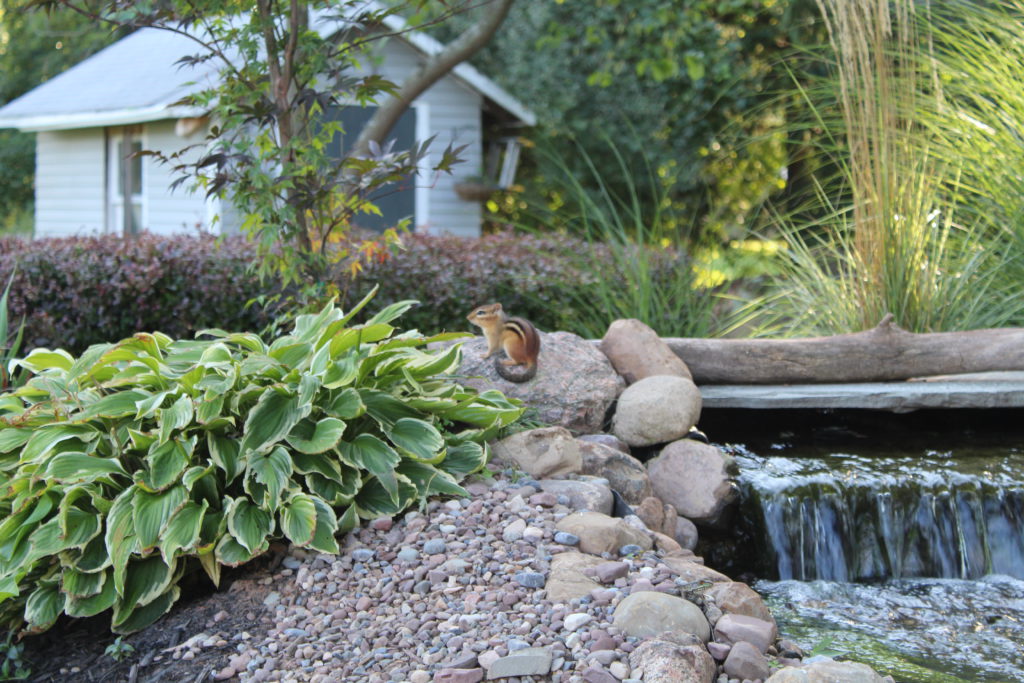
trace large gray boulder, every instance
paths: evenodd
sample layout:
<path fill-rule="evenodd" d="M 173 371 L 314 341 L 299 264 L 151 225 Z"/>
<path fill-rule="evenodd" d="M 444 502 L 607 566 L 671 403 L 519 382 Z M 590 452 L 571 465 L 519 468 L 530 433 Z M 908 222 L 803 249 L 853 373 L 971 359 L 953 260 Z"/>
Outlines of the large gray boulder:
<path fill-rule="evenodd" d="M 600 483 L 579 479 L 544 479 L 539 482 L 542 490 L 558 497 L 564 496 L 568 501 L 568 506 L 574 510 L 590 510 L 611 516 L 614 505 L 614 498 L 610 488 Z"/>
<path fill-rule="evenodd" d="M 719 529 L 726 526 L 733 505 L 738 499 L 738 490 L 730 473 L 732 460 L 718 448 L 693 440 L 683 439 L 667 445 L 658 456 L 647 463 L 647 469 L 655 493 L 662 501 L 675 507 L 679 514 L 698 525 Z"/>
<path fill-rule="evenodd" d="M 553 556 L 545 586 L 547 594 L 547 599 L 554 603 L 566 602 L 588 596 L 593 590 L 602 588 L 600 584 L 585 574 L 585 570 L 596 567 L 605 563 L 604 559 L 591 555 L 573 551 L 567 551 Z"/>
<path fill-rule="evenodd" d="M 630 654 L 629 661 L 632 670 L 631 677 L 640 678 L 646 683 L 713 683 L 717 675 L 717 668 L 713 659 L 704 646 L 698 643 L 684 645 L 661 637 L 641 642 Z"/>
<path fill-rule="evenodd" d="M 541 333 L 542 342 L 536 377 L 526 382 L 513 383 L 498 377 L 493 367 L 494 357 L 482 359 L 487 350 L 486 340 L 481 336 L 463 343 L 463 358 L 458 373 L 469 378 L 462 382 L 479 390 L 498 389 L 508 396 L 525 401 L 541 422 L 564 427 L 579 435 L 600 432 L 608 410 L 625 385 L 608 360 L 593 343 L 567 332 Z"/>
<path fill-rule="evenodd" d="M 640 591 L 629 595 L 616 606 L 613 615 L 613 624 L 626 635 L 641 638 L 655 637 L 666 631 L 679 631 L 694 635 L 705 643 L 710 640 L 711 628 L 704 614 L 698 606 L 682 598 L 655 591 Z"/>
<path fill-rule="evenodd" d="M 692 381 L 692 375 L 686 365 L 657 334 L 654 330 L 641 321 L 634 319 L 622 319 L 612 322 L 599 346 L 600 350 L 608 357 L 617 372 L 630 384 L 647 377 L 658 375 L 672 375 L 682 377 Z"/>
<path fill-rule="evenodd" d="M 595 555 L 600 555 L 605 552 L 617 555 L 620 548 L 625 545 L 637 545 L 646 550 L 653 548 L 653 541 L 648 535 L 634 528 L 623 520 L 596 512 L 584 510 L 575 512 L 561 519 L 556 525 L 556 530 L 569 532 L 580 538 L 579 547 L 581 551 Z"/>
<path fill-rule="evenodd" d="M 748 585 L 741 582 L 717 582 L 708 589 L 706 594 L 714 598 L 716 604 L 724 613 L 745 615 L 773 623 L 775 622 L 767 606 L 759 594 Z"/>
<path fill-rule="evenodd" d="M 492 452 L 493 460 L 500 464 L 514 465 L 535 478 L 559 476 L 579 472 L 582 466 L 582 460 L 578 444 L 569 431 L 561 427 L 549 427 L 518 432 L 492 444 Z"/>
<path fill-rule="evenodd" d="M 642 379 L 626 388 L 619 397 L 612 423 L 613 434 L 631 447 L 641 447 L 670 442 L 682 438 L 698 421 L 702 405 L 700 392 L 691 380 L 679 376 L 659 375 Z"/>
<path fill-rule="evenodd" d="M 577 439 L 582 459 L 582 473 L 602 477 L 608 481 L 611 488 L 618 492 L 628 503 L 636 505 L 653 494 L 646 468 L 639 460 L 619 450 L 599 443 Z"/>
<path fill-rule="evenodd" d="M 763 653 L 774 643 L 778 636 L 777 628 L 774 621 L 767 621 L 748 616 L 736 614 L 725 614 L 716 622 L 714 632 L 716 641 L 724 644 L 733 645 L 742 641 L 748 642 L 755 646 Z"/>

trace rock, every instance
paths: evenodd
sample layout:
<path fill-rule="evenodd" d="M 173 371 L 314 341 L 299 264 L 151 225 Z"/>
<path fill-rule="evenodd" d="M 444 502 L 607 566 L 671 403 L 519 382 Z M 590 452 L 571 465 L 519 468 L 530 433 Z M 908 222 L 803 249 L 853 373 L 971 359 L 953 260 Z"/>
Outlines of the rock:
<path fill-rule="evenodd" d="M 614 503 L 614 499 L 610 489 L 606 486 L 584 480 L 571 479 L 552 479 L 539 482 L 543 491 L 568 498 L 568 506 L 575 510 L 590 510 L 604 514 L 611 515 Z"/>
<path fill-rule="evenodd" d="M 613 435 L 604 433 L 596 434 L 585 434 L 578 437 L 579 440 L 602 445 L 618 450 L 628 455 L 630 454 L 629 446 Z"/>
<path fill-rule="evenodd" d="M 502 538 L 506 543 L 510 543 L 522 539 L 527 525 L 525 520 L 521 518 L 516 518 L 513 521 L 506 525 L 502 532 Z"/>
<path fill-rule="evenodd" d="M 492 449 L 494 460 L 515 465 L 531 476 L 538 478 L 557 476 L 578 472 L 583 466 L 578 444 L 564 427 L 548 427 L 519 432 L 494 443 Z"/>
<path fill-rule="evenodd" d="M 713 658 L 719 661 L 723 661 L 727 658 L 729 653 L 731 650 L 731 646 L 725 644 L 712 641 L 712 642 L 707 643 L 706 647 Z"/>
<path fill-rule="evenodd" d="M 755 646 L 763 653 L 773 644 L 778 635 L 775 623 L 748 616 L 736 614 L 725 614 L 715 623 L 715 640 L 730 645 L 745 641 Z"/>
<path fill-rule="evenodd" d="M 606 553 L 617 553 L 622 546 L 633 544 L 649 550 L 653 545 L 651 538 L 633 528 L 623 521 L 594 511 L 583 510 L 575 512 L 561 519 L 556 525 L 556 530 L 572 533 L 580 539 L 579 547 L 581 551 L 595 555 Z"/>
<path fill-rule="evenodd" d="M 566 631 L 575 631 L 593 620 L 592 616 L 586 613 L 574 613 L 565 617 L 563 621 L 563 626 Z"/>
<path fill-rule="evenodd" d="M 757 647 L 745 641 L 742 641 L 734 644 L 724 662 L 724 672 L 731 678 L 751 680 L 759 679 L 764 680 L 769 676 L 770 670 L 767 662 Z"/>
<path fill-rule="evenodd" d="M 613 624 L 627 635 L 645 638 L 657 636 L 666 631 L 682 631 L 697 636 L 704 643 L 710 639 L 710 625 L 699 607 L 688 601 L 681 598 L 654 591 L 644 591 L 630 594 L 617 605 L 613 614 Z"/>
<path fill-rule="evenodd" d="M 594 567 L 595 576 L 599 582 L 607 584 L 613 582 L 617 579 L 627 576 L 629 570 L 629 566 L 626 562 L 618 561 L 604 562 Z"/>
<path fill-rule="evenodd" d="M 774 623 L 775 621 L 760 595 L 746 584 L 739 582 L 719 582 L 711 586 L 707 591 L 707 595 L 713 597 L 717 606 L 725 613 L 738 614 L 752 617 Z"/>
<path fill-rule="evenodd" d="M 714 683 L 717 672 L 717 668 L 711 656 L 703 646 L 698 644 L 683 645 L 665 640 L 652 639 L 643 642 L 630 653 L 629 664 L 635 675 L 636 671 L 643 668 L 643 683 Z"/>
<path fill-rule="evenodd" d="M 864 664 L 852 662 L 820 661 L 798 667 L 787 667 L 775 672 L 765 683 L 831 683 L 839 681 L 843 683 L 891 683 L 893 679 L 887 676 L 883 677 L 868 666 Z"/>
<path fill-rule="evenodd" d="M 658 456 L 646 464 L 655 494 L 663 501 L 675 507 L 679 514 L 699 525 L 720 529 L 726 525 L 734 503 L 738 500 L 738 490 L 728 471 L 731 461 L 722 451 L 715 447 L 695 441 L 683 439 L 667 445 Z"/>
<path fill-rule="evenodd" d="M 682 438 L 699 419 L 701 408 L 701 397 L 699 391 L 692 381 L 676 376 L 659 375 L 645 378 L 628 387 L 619 397 L 612 423 L 613 433 L 631 447 L 639 447 L 671 442 Z"/>
<path fill-rule="evenodd" d="M 524 587 L 531 588 L 540 588 L 546 585 L 546 579 L 543 573 L 530 571 L 519 571 L 514 576 L 515 582 Z"/>
<path fill-rule="evenodd" d="M 565 602 L 590 595 L 591 591 L 601 588 L 600 584 L 585 575 L 583 571 L 589 567 L 594 567 L 603 563 L 602 559 L 578 552 L 569 551 L 552 556 L 549 572 L 545 587 L 547 594 L 547 599 L 554 603 Z"/>
<path fill-rule="evenodd" d="M 618 683 L 618 679 L 609 672 L 595 666 L 587 668 L 582 675 L 582 679 L 584 683 Z"/>
<path fill-rule="evenodd" d="M 656 549 L 663 554 L 667 554 L 682 551 L 683 549 L 677 541 L 663 533 L 653 532 L 653 536 Z"/>
<path fill-rule="evenodd" d="M 434 683 L 477 683 L 483 679 L 484 673 L 482 668 L 462 669 L 446 668 L 436 672 L 433 678 Z"/>
<path fill-rule="evenodd" d="M 577 546 L 579 543 L 579 538 L 573 534 L 559 531 L 559 532 L 555 533 L 553 539 L 555 543 L 568 546 Z"/>
<path fill-rule="evenodd" d="M 430 539 L 423 545 L 423 551 L 428 555 L 442 554 L 442 553 L 446 552 L 447 547 L 445 543 L 442 539 Z"/>
<path fill-rule="evenodd" d="M 608 670 L 616 679 L 621 680 L 628 678 L 631 672 L 629 666 L 623 662 L 619 661 L 615 661 L 608 665 Z"/>
<path fill-rule="evenodd" d="M 686 558 L 668 556 L 661 559 L 665 564 L 682 579 L 688 582 L 704 580 L 709 580 L 715 582 L 726 582 L 730 581 L 729 577 L 723 574 L 698 563 Z"/>
<path fill-rule="evenodd" d="M 657 334 L 654 330 L 641 321 L 634 319 L 620 319 L 611 323 L 598 348 L 608 357 L 616 371 L 630 384 L 650 376 L 663 375 L 679 376 L 692 381 L 692 375 L 686 365 Z"/>
<path fill-rule="evenodd" d="M 608 480 L 610 487 L 621 494 L 624 499 L 632 505 L 638 504 L 647 497 L 652 495 L 653 490 L 645 467 L 639 460 L 621 451 L 605 445 L 577 439 L 582 459 L 582 473 L 602 477 Z"/>
<path fill-rule="evenodd" d="M 560 426 L 579 434 L 600 432 L 608 409 L 625 386 L 625 382 L 615 371 L 605 355 L 599 351 L 593 343 L 569 332 L 541 333 L 541 347 L 536 378 L 523 383 L 514 383 L 498 378 L 493 367 L 493 357 L 483 360 L 487 342 L 480 336 L 462 344 L 463 357 L 458 374 L 469 377 L 462 383 L 482 391 L 497 388 L 507 396 L 522 399 L 528 403 L 540 422 Z"/>
<path fill-rule="evenodd" d="M 664 506 L 660 499 L 654 496 L 647 496 L 634 508 L 636 515 L 642 519 L 649 529 L 661 531 L 664 524 Z"/>
<path fill-rule="evenodd" d="M 548 674 L 551 668 L 552 658 L 551 649 L 544 647 L 538 648 L 527 648 L 519 650 L 495 661 L 489 668 L 487 672 L 488 680 L 497 678 L 519 676 L 535 676 Z"/>
<path fill-rule="evenodd" d="M 696 547 L 699 537 L 696 525 L 690 520 L 685 517 L 677 516 L 674 534 L 671 534 L 676 541 L 685 549 L 692 550 Z"/>

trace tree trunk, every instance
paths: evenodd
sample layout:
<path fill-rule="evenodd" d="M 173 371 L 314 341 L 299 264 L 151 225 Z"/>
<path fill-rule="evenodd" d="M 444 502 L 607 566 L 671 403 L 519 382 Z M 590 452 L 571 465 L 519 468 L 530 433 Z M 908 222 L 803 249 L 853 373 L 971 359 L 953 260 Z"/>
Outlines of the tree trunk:
<path fill-rule="evenodd" d="M 697 384 L 789 384 L 899 381 L 917 377 L 980 372 L 1024 370 L 1024 328 L 989 329 L 958 332 L 928 333 L 910 333 L 898 327 L 888 314 L 875 328 L 862 332 L 827 337 L 775 340 L 676 338 L 665 339 L 672 350 L 686 362 Z"/>
<path fill-rule="evenodd" d="M 490 0 L 482 10 L 481 18 L 437 54 L 431 57 L 401 84 L 396 95 L 386 99 L 363 128 L 353 148 L 354 155 L 365 155 L 369 150 L 369 143 L 373 141 L 381 144 L 402 115 L 415 99 L 459 64 L 471 57 L 489 42 L 506 17 L 514 0 Z"/>

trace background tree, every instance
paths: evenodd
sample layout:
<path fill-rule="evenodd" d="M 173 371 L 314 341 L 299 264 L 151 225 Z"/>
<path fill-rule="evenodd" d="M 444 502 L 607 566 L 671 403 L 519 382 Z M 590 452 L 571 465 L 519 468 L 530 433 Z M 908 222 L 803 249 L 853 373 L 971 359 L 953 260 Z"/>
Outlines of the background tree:
<path fill-rule="evenodd" d="M 73 11 L 61 10 L 46 14 L 26 11 L 27 0 L 0 0 L 0 105 L 5 104 L 77 63 L 115 40 L 120 35 L 108 25 L 100 25 Z M 29 207 L 33 199 L 34 153 L 34 135 L 11 130 L 0 130 L 0 227 L 10 227 Z"/>

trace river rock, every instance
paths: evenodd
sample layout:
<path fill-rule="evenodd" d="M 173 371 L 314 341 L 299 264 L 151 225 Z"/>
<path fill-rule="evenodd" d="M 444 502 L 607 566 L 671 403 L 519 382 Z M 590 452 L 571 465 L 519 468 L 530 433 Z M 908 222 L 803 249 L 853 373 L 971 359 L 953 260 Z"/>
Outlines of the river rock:
<path fill-rule="evenodd" d="M 717 668 L 713 659 L 706 649 L 700 644 L 681 645 L 667 640 L 651 639 L 643 642 L 630 653 L 629 663 L 635 677 L 642 668 L 644 683 L 714 683 L 717 672 Z"/>
<path fill-rule="evenodd" d="M 661 559 L 668 567 L 682 579 L 688 582 L 708 580 L 714 582 L 728 582 L 732 580 L 729 577 L 723 574 L 694 561 L 693 558 L 666 556 Z"/>
<path fill-rule="evenodd" d="M 634 319 L 619 319 L 611 324 L 599 345 L 600 350 L 608 357 L 616 371 L 630 384 L 650 376 L 663 375 L 679 376 L 692 381 L 692 375 L 686 365 L 657 334 L 654 330 L 641 321 Z"/>
<path fill-rule="evenodd" d="M 598 512 L 583 510 L 567 515 L 556 524 L 556 530 L 572 533 L 580 539 L 579 547 L 582 552 L 598 555 L 606 552 L 615 554 L 625 545 L 636 545 L 645 550 L 652 548 L 653 543 L 650 537 L 632 527 L 624 521 Z"/>
<path fill-rule="evenodd" d="M 676 516 L 675 532 L 673 536 L 678 543 L 685 549 L 692 550 L 696 547 L 699 537 L 698 530 L 695 524 L 690 520 L 682 516 Z"/>
<path fill-rule="evenodd" d="M 631 447 L 640 447 L 670 442 L 684 437 L 699 419 L 701 408 L 701 394 L 694 383 L 682 377 L 665 375 L 657 375 L 642 379 L 626 388 L 619 398 L 612 424 L 614 434 Z"/>
<path fill-rule="evenodd" d="M 696 636 L 703 642 L 707 642 L 711 636 L 710 626 L 701 609 L 694 604 L 682 598 L 655 591 L 640 591 L 629 595 L 616 606 L 613 615 L 613 624 L 626 635 L 647 638 L 657 636 L 666 631 L 682 631 Z"/>
<path fill-rule="evenodd" d="M 732 646 L 723 666 L 725 673 L 731 678 L 746 680 L 765 680 L 770 672 L 769 665 L 757 647 L 745 641 L 740 641 Z"/>
<path fill-rule="evenodd" d="M 778 635 L 776 624 L 772 621 L 768 621 L 740 614 L 725 614 L 715 623 L 715 640 L 730 645 L 745 641 L 755 646 L 763 653 L 774 643 Z"/>
<path fill-rule="evenodd" d="M 579 472 L 582 466 L 582 460 L 578 445 L 568 430 L 562 427 L 549 427 L 519 432 L 493 443 L 492 450 L 494 460 L 515 465 L 533 477 L 540 478 L 562 475 Z"/>
<path fill-rule="evenodd" d="M 603 564 L 606 560 L 586 554 L 572 551 L 557 554 L 552 557 L 549 571 L 545 587 L 547 594 L 547 599 L 554 603 L 567 602 L 590 595 L 591 591 L 600 589 L 601 585 L 583 573 L 585 570 Z"/>
<path fill-rule="evenodd" d="M 680 515 L 689 519 L 699 526 L 721 529 L 726 525 L 734 503 L 738 500 L 738 490 L 729 473 L 731 461 L 719 448 L 696 441 L 684 439 L 668 444 L 657 457 L 647 463 L 647 469 L 655 493 L 663 502 L 673 505 Z"/>
<path fill-rule="evenodd" d="M 738 614 L 752 617 L 774 623 L 775 621 L 760 595 L 744 582 L 717 582 L 707 590 L 706 594 L 714 598 L 716 604 L 724 613 Z"/>
<path fill-rule="evenodd" d="M 575 510 L 589 510 L 608 515 L 612 513 L 614 505 L 614 498 L 612 492 L 607 486 L 591 481 L 576 479 L 546 479 L 539 482 L 543 491 L 558 496 L 565 496 L 568 500 L 568 506 Z"/>
<path fill-rule="evenodd" d="M 458 374 L 469 378 L 462 383 L 482 391 L 498 388 L 507 396 L 518 398 L 528 403 L 540 422 L 562 426 L 578 434 L 600 432 L 608 409 L 625 386 L 625 382 L 615 371 L 605 355 L 599 351 L 593 343 L 569 332 L 541 333 L 541 348 L 536 376 L 527 382 L 513 383 L 499 378 L 493 368 L 494 357 L 483 359 L 487 346 L 482 335 L 462 344 L 463 356 Z"/>
<path fill-rule="evenodd" d="M 498 659 L 487 669 L 487 676 L 488 680 L 499 678 L 529 676 L 540 676 L 548 674 L 551 668 L 552 660 L 552 653 L 549 647 L 535 647 L 517 650 L 504 657 Z"/>
<path fill-rule="evenodd" d="M 585 434 L 578 437 L 579 440 L 587 442 L 594 443 L 613 448 L 628 455 L 631 454 L 628 445 L 613 435 L 605 433 L 599 433 L 595 434 Z"/>
<path fill-rule="evenodd" d="M 450 668 L 443 668 L 433 676 L 433 683 L 477 683 L 483 679 L 484 673 L 481 668 L 464 669 Z"/>
<path fill-rule="evenodd" d="M 865 664 L 852 662 L 820 661 L 798 667 L 788 666 L 774 673 L 771 677 L 767 679 L 766 683 L 833 683 L 839 681 L 843 683 L 892 683 L 893 679 L 888 676 L 882 676 Z"/>
<path fill-rule="evenodd" d="M 610 487 L 619 493 L 629 504 L 639 504 L 643 499 L 652 495 L 652 489 L 646 469 L 640 461 L 630 455 L 608 446 L 578 439 L 582 462 L 582 473 L 602 477 L 608 480 Z"/>

